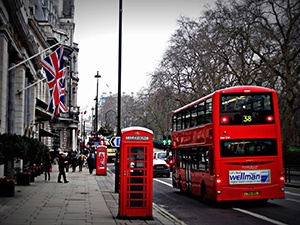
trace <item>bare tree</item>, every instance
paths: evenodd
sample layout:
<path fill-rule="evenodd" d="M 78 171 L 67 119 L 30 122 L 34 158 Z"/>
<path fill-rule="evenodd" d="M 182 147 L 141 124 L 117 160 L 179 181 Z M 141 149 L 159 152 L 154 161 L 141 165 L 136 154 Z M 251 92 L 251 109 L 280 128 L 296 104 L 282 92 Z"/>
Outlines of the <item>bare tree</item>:
<path fill-rule="evenodd" d="M 200 19 L 194 20 L 182 17 L 178 21 L 179 27 L 171 37 L 169 46 L 159 66 L 151 75 L 151 82 L 152 94 L 159 93 L 157 100 L 161 98 L 167 98 L 172 100 L 173 109 L 213 91 L 227 86 L 242 85 L 246 84 L 263 85 L 278 90 L 282 113 L 284 141 L 285 146 L 300 145 L 299 113 L 300 71 L 300 63 L 299 56 L 300 50 L 298 33 L 299 33 L 300 4 L 299 0 L 244 0 L 238 1 L 232 0 L 228 1 L 217 1 L 215 9 L 208 9 Z"/>
<path fill-rule="evenodd" d="M 107 96 L 102 96 L 102 101 L 99 110 L 99 122 L 100 120 L 103 127 L 111 129 L 116 130 L 117 122 L 117 95 L 115 94 L 111 94 Z"/>
<path fill-rule="evenodd" d="M 243 7 L 250 14 L 251 21 L 247 18 L 247 30 L 243 30 L 241 34 L 245 41 L 247 41 L 250 48 L 258 59 L 257 62 L 261 67 L 262 77 L 268 85 L 275 89 L 279 92 L 282 103 L 282 118 L 284 147 L 287 148 L 292 145 L 300 145 L 299 135 L 300 136 L 298 117 L 300 116 L 300 106 L 299 102 L 300 86 L 300 43 L 299 39 L 300 17 L 300 2 L 297 0 L 263 0 L 257 1 L 253 0 L 249 0 L 244 3 Z"/>

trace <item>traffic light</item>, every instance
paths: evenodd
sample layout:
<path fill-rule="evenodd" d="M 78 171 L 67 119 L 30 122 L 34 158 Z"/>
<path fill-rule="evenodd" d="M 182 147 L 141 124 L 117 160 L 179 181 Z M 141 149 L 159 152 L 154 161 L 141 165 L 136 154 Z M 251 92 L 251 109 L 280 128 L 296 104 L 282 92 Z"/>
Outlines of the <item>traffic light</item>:
<path fill-rule="evenodd" d="M 163 145 L 166 145 L 167 144 L 167 140 L 165 134 L 163 137 L 163 142 L 162 140 Z"/>
<path fill-rule="evenodd" d="M 171 141 L 172 143 L 171 138 L 171 137 L 172 136 L 168 135 L 167 144 L 170 145 L 171 145 Z"/>
<path fill-rule="evenodd" d="M 171 145 L 171 137 L 169 134 L 167 138 L 164 134 L 163 138 L 163 142 L 162 140 L 163 145 Z"/>
<path fill-rule="evenodd" d="M 169 145 L 171 145 L 171 140 L 169 138 L 167 141 L 168 146 Z"/>

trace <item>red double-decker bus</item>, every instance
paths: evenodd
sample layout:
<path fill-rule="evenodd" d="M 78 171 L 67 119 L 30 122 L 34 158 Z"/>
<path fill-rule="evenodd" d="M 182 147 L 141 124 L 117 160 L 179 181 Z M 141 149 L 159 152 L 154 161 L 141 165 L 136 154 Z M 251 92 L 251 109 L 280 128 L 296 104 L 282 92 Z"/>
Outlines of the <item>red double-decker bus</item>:
<path fill-rule="evenodd" d="M 175 160 L 173 176 L 173 186 L 183 192 L 189 192 L 200 197 L 204 200 L 209 199 L 217 201 L 256 200 L 265 200 L 285 197 L 284 190 L 284 174 L 282 154 L 282 147 L 277 94 L 274 90 L 262 87 L 252 86 L 238 86 L 220 90 L 173 111 L 172 116 L 172 149 Z"/>

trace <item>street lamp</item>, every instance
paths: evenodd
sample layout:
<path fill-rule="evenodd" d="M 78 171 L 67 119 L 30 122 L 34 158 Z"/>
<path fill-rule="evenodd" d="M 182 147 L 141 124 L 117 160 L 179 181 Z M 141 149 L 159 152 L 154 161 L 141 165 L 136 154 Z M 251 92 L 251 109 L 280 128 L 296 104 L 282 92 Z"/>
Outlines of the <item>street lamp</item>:
<path fill-rule="evenodd" d="M 92 122 L 91 120 L 92 127 L 92 131 L 94 131 L 94 117 L 93 110 L 94 112 L 94 107 L 91 108 L 92 112 Z"/>
<path fill-rule="evenodd" d="M 93 131 L 98 132 L 98 84 L 99 86 L 98 81 L 99 79 L 97 78 L 101 78 L 101 75 L 99 75 L 99 71 L 96 72 L 98 73 L 94 76 L 97 80 L 97 84 L 96 97 L 95 112 L 95 130 Z"/>
<path fill-rule="evenodd" d="M 83 138 L 83 120 L 84 122 L 83 116 L 84 112 L 79 113 L 81 114 L 81 124 L 80 122 L 81 128 L 80 127 L 81 135 L 80 133 L 81 137 L 81 142 L 83 142 L 84 138 L 83 140 L 84 136 Z"/>

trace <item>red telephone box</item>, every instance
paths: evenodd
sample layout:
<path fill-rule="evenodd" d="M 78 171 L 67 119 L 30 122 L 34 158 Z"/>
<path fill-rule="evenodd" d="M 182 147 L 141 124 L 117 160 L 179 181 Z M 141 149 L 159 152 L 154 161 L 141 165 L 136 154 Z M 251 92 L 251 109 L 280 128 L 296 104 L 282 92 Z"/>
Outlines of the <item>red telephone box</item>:
<path fill-rule="evenodd" d="M 107 147 L 103 145 L 99 145 L 97 148 L 96 155 L 96 175 L 107 175 Z"/>
<path fill-rule="evenodd" d="M 147 128 L 139 127 L 130 127 L 121 130 L 121 144 L 120 167 L 120 180 L 119 203 L 119 218 L 141 218 L 152 219 L 153 179 L 153 132 Z"/>

